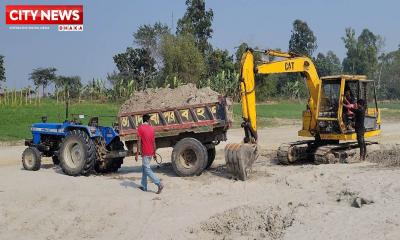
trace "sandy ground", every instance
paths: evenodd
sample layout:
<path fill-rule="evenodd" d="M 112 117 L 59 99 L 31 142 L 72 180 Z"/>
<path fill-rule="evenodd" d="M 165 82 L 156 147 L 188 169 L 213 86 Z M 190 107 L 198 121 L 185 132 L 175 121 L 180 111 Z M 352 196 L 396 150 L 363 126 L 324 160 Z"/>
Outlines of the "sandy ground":
<path fill-rule="evenodd" d="M 299 126 L 285 126 L 273 129 L 267 128 L 259 131 L 263 153 L 255 164 L 250 180 L 243 182 L 229 179 L 223 166 L 223 143 L 217 147 L 217 159 L 210 170 L 197 177 L 187 178 L 176 177 L 169 162 L 170 149 L 160 150 L 165 162 L 160 168 L 154 168 L 157 175 L 161 177 L 165 184 L 165 189 L 161 195 L 157 195 L 152 192 L 144 193 L 137 188 L 140 183 L 140 165 L 131 159 L 127 159 L 118 174 L 83 177 L 70 177 L 63 174 L 59 168 L 52 165 L 50 159 L 45 159 L 41 169 L 36 172 L 22 170 L 20 160 L 24 146 L 0 146 L 0 239 L 400 239 L 400 169 L 380 167 L 368 162 L 352 164 L 321 165 L 305 164 L 290 166 L 276 166 L 274 152 L 281 143 L 295 140 Z M 385 123 L 382 135 L 377 140 L 383 144 L 398 143 L 400 138 L 400 123 Z M 240 128 L 229 132 L 229 142 L 240 142 L 242 135 Z M 354 199 L 360 202 L 365 200 L 365 204 L 358 208 L 352 206 Z M 154 185 L 150 185 L 153 191 L 157 189 Z"/>

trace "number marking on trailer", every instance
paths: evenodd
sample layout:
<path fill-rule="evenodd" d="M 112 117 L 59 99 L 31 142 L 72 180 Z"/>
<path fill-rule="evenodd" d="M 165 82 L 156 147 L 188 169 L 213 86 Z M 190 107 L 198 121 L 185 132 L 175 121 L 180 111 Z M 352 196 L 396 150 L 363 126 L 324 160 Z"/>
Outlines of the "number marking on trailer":
<path fill-rule="evenodd" d="M 176 123 L 176 120 L 174 111 L 168 111 L 163 113 L 165 119 L 168 124 L 172 124 Z"/>
<path fill-rule="evenodd" d="M 150 114 L 150 121 L 155 125 L 159 125 L 160 123 L 159 117 L 158 113 L 152 113 L 154 114 Z"/>
<path fill-rule="evenodd" d="M 182 119 L 182 121 L 187 122 L 192 121 L 190 114 L 189 109 L 182 109 L 184 110 L 179 110 L 179 113 Z"/>
<path fill-rule="evenodd" d="M 130 126 L 129 125 L 128 117 L 122 117 L 121 120 L 122 127 L 126 128 Z"/>

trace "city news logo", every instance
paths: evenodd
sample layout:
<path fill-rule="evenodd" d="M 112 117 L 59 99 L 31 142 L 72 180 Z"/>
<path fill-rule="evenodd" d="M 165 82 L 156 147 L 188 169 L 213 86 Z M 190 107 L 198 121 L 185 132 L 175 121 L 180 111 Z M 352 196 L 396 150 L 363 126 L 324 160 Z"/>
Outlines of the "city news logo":
<path fill-rule="evenodd" d="M 11 25 L 9 29 L 46 29 L 43 27 L 39 27 L 35 25 L 58 25 L 58 31 L 83 31 L 83 5 L 6 5 L 6 24 Z M 30 25 L 28 26 L 21 26 L 23 25 Z"/>

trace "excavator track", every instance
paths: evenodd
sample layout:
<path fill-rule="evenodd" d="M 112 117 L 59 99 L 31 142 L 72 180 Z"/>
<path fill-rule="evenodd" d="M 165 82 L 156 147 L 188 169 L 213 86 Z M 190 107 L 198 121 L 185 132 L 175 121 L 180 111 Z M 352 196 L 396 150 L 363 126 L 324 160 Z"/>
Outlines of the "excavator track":
<path fill-rule="evenodd" d="M 279 163 L 284 165 L 288 165 L 295 162 L 300 161 L 306 160 L 309 156 L 311 151 L 311 147 L 315 141 L 311 140 L 303 140 L 305 141 L 300 141 L 282 144 L 278 149 L 277 156 Z"/>
<path fill-rule="evenodd" d="M 285 143 L 280 146 L 278 150 L 277 155 L 280 164 L 287 165 L 299 161 L 310 159 L 316 164 L 324 164 L 347 163 L 351 163 L 358 162 L 359 147 L 357 142 L 346 142 L 344 143 L 319 145 L 315 141 L 312 140 L 308 141 L 301 141 L 289 143 Z M 371 146 L 377 144 L 377 142 L 366 142 L 367 148 L 371 148 Z"/>
<path fill-rule="evenodd" d="M 346 143 L 327 145 L 320 146 L 315 149 L 314 156 L 314 164 L 325 164 L 346 163 L 354 163 L 360 161 L 358 157 L 359 151 L 359 147 L 357 142 L 346 142 Z M 377 146 L 377 142 L 366 141 L 367 151 L 372 149 L 373 146 Z"/>
<path fill-rule="evenodd" d="M 348 158 L 342 155 L 347 154 L 346 149 L 350 150 L 352 148 L 348 148 L 343 145 L 338 144 L 336 145 L 328 145 L 320 146 L 315 150 L 314 155 L 314 163 L 319 164 L 327 164 L 344 163 L 344 159 Z"/>

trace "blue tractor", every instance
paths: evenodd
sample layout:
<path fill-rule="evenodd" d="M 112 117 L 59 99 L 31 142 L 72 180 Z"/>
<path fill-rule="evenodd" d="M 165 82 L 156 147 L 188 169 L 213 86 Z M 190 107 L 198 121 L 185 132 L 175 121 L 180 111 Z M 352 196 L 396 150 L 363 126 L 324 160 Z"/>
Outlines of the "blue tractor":
<path fill-rule="evenodd" d="M 73 176 L 84 175 L 88 175 L 94 172 L 103 173 L 116 172 L 120 168 L 127 153 L 124 148 L 124 144 L 120 141 L 117 124 L 112 127 L 98 126 L 99 117 L 91 117 L 87 125 L 81 124 L 81 119 L 84 119 L 84 115 L 75 116 L 72 120 L 67 120 L 61 123 L 47 123 L 47 117 L 42 117 L 42 123 L 36 123 L 32 124 L 32 139 L 25 139 L 25 145 L 27 146 L 22 155 L 22 162 L 24 169 L 35 171 L 40 169 L 42 156 L 48 157 L 52 157 L 53 163 L 59 165 L 65 174 Z M 68 109 L 67 111 L 67 119 L 68 119 Z"/>

